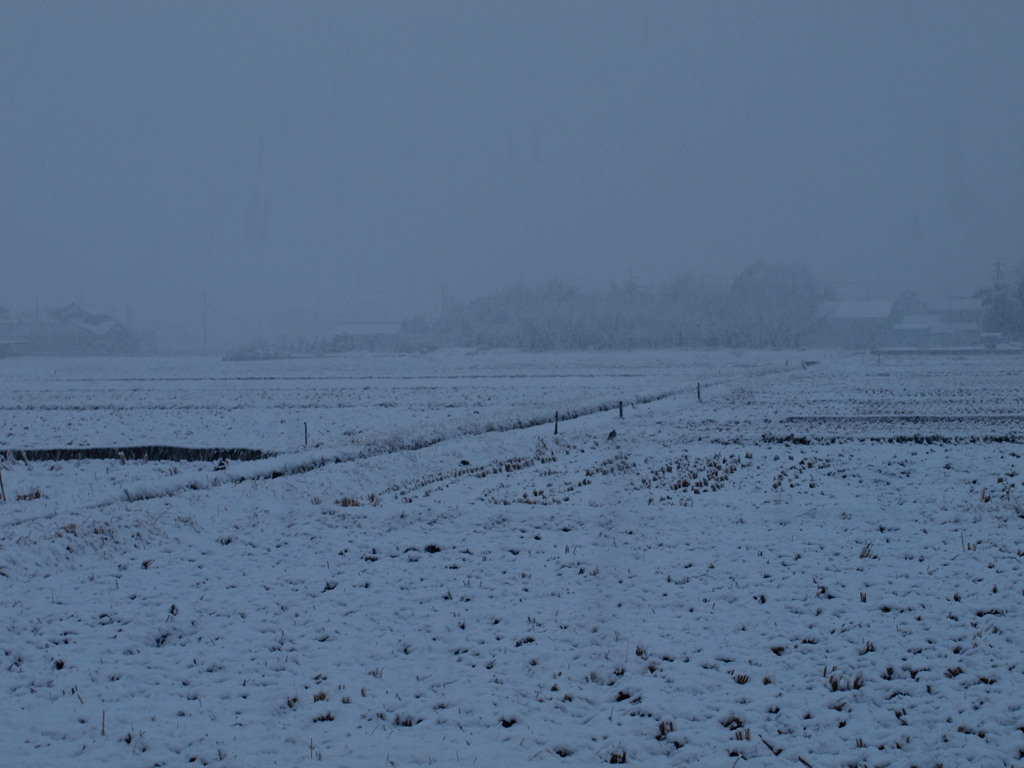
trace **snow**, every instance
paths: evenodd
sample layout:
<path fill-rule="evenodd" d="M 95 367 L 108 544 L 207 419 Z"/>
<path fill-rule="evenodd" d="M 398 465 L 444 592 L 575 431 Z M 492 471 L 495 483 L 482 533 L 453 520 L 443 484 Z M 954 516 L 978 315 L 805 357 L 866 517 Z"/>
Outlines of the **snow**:
<path fill-rule="evenodd" d="M 1020 444 L 1024 437 L 1018 359 L 1005 356 L 883 358 L 802 352 L 529 355 L 456 351 L 419 356 L 345 356 L 334 359 L 231 364 L 210 360 L 4 360 L 6 526 L 0 536 L 0 737 L 7 765 L 531 765 L 584 766 L 624 759 L 638 765 L 1017 765 L 1024 753 L 1021 544 Z M 15 451 L 30 447 L 159 443 L 268 449 L 279 455 L 256 462 L 192 463 L 117 461 L 23 462 Z M 516 428 L 517 423 L 612 403 L 615 407 L 553 424 Z M 303 421 L 320 444 L 304 446 Z"/>

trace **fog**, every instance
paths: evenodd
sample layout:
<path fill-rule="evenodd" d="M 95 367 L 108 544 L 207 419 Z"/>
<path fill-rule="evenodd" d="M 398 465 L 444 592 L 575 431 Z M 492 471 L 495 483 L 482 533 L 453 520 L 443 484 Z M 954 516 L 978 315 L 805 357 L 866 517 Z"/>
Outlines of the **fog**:
<path fill-rule="evenodd" d="M 625 284 L 654 287 L 682 273 L 727 280 L 755 262 L 803 264 L 826 283 L 850 294 L 891 296 L 904 289 L 964 294 L 991 284 L 997 261 L 1014 265 L 1024 251 L 1024 3 L 902 3 L 452 2 L 24 2 L 0 1 L 0 304 L 13 312 L 74 303 L 158 336 L 166 348 L 224 347 L 279 329 L 324 331 L 313 319 L 376 321 L 438 315 L 443 301 L 466 302 L 510 286 L 560 280 L 586 289 Z"/>

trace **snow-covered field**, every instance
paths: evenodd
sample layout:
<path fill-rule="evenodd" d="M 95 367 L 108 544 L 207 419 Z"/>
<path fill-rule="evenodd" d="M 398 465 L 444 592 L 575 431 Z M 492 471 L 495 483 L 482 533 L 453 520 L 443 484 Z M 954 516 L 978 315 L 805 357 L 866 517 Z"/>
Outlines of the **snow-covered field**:
<path fill-rule="evenodd" d="M 15 358 L 2 361 L 0 447 L 45 448 L 152 444 L 258 448 L 274 451 L 294 451 L 306 446 L 304 425 L 308 425 L 310 445 L 328 445 L 332 450 L 396 444 L 513 425 L 520 421 L 591 406 L 658 395 L 736 377 L 799 364 L 796 354 L 758 353 L 733 354 L 664 352 L 637 352 L 617 355 L 580 353 L 541 355 L 451 351 L 420 355 L 353 354 L 332 358 L 227 363 L 209 358 L 85 359 L 74 360 Z"/>
<path fill-rule="evenodd" d="M 0 360 L 0 445 L 7 502 L 0 506 L 0 741 L 3 766 L 406 765 L 883 766 L 1019 765 L 1024 759 L 1024 578 L 1024 492 L 1019 474 L 1024 427 L 1020 357 L 881 357 L 827 353 L 653 353 L 544 355 L 446 352 L 419 356 L 346 356 L 328 360 L 228 363 L 210 360 Z M 23 461 L 19 449 L 134 445 L 253 448 L 278 454 L 255 462 Z M 554 416 L 594 411 L 561 423 L 515 428 Z"/>

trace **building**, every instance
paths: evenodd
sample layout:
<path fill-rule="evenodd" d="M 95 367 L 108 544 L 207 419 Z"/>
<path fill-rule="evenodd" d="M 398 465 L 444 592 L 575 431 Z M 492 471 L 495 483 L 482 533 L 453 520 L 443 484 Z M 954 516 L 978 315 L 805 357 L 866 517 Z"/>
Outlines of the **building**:
<path fill-rule="evenodd" d="M 947 347 L 972 347 L 982 344 L 984 305 L 980 299 L 967 297 L 949 297 L 926 302 L 913 293 L 906 293 L 897 300 L 892 344 L 896 346 L 940 348 Z"/>
<path fill-rule="evenodd" d="M 115 319 L 109 316 L 91 313 L 72 303 L 63 309 L 32 313 L 16 320 L 0 323 L 0 338 L 4 343 L 0 352 L 43 355 L 119 355 L 134 354 L 139 351 L 139 339 L 132 331 Z"/>
<path fill-rule="evenodd" d="M 858 349 L 872 349 L 890 342 L 896 304 L 890 300 L 844 300 L 823 302 L 820 319 L 820 329 L 821 341 L 826 345 Z"/>

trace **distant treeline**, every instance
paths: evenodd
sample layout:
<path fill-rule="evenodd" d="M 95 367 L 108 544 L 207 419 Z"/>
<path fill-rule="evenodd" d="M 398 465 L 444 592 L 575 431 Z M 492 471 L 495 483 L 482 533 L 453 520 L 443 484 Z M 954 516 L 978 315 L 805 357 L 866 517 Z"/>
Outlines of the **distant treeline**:
<path fill-rule="evenodd" d="M 798 348 L 803 346 L 841 344 L 823 321 L 823 302 L 830 297 L 811 271 L 802 266 L 760 263 L 750 266 L 729 282 L 711 282 L 686 273 L 657 286 L 614 285 L 602 290 L 585 290 L 559 281 L 538 285 L 518 285 L 463 304 L 449 303 L 437 319 L 418 318 L 404 322 L 399 333 L 343 334 L 268 345 L 262 341 L 231 353 L 230 357 L 241 359 L 308 354 L 330 354 L 358 350 L 395 353 L 420 352 L 443 347 L 512 348 L 526 350 L 732 347 L 737 348 Z M 976 294 L 985 304 L 985 330 L 1001 333 L 1009 339 L 1024 339 L 1024 278 L 1016 283 L 1000 282 Z M 868 322 L 887 324 L 879 333 L 892 333 L 892 315 L 888 318 L 869 318 Z"/>
<path fill-rule="evenodd" d="M 531 350 L 590 348 L 683 347 L 798 347 L 812 341 L 823 292 L 814 276 L 802 266 L 758 264 L 748 267 L 728 285 L 713 284 L 688 275 L 679 276 L 654 289 L 627 284 L 589 292 L 556 281 L 537 287 L 520 285 L 463 305 L 449 306 L 439 319 L 427 325 L 427 335 L 442 344 L 478 347 L 507 347 Z"/>

